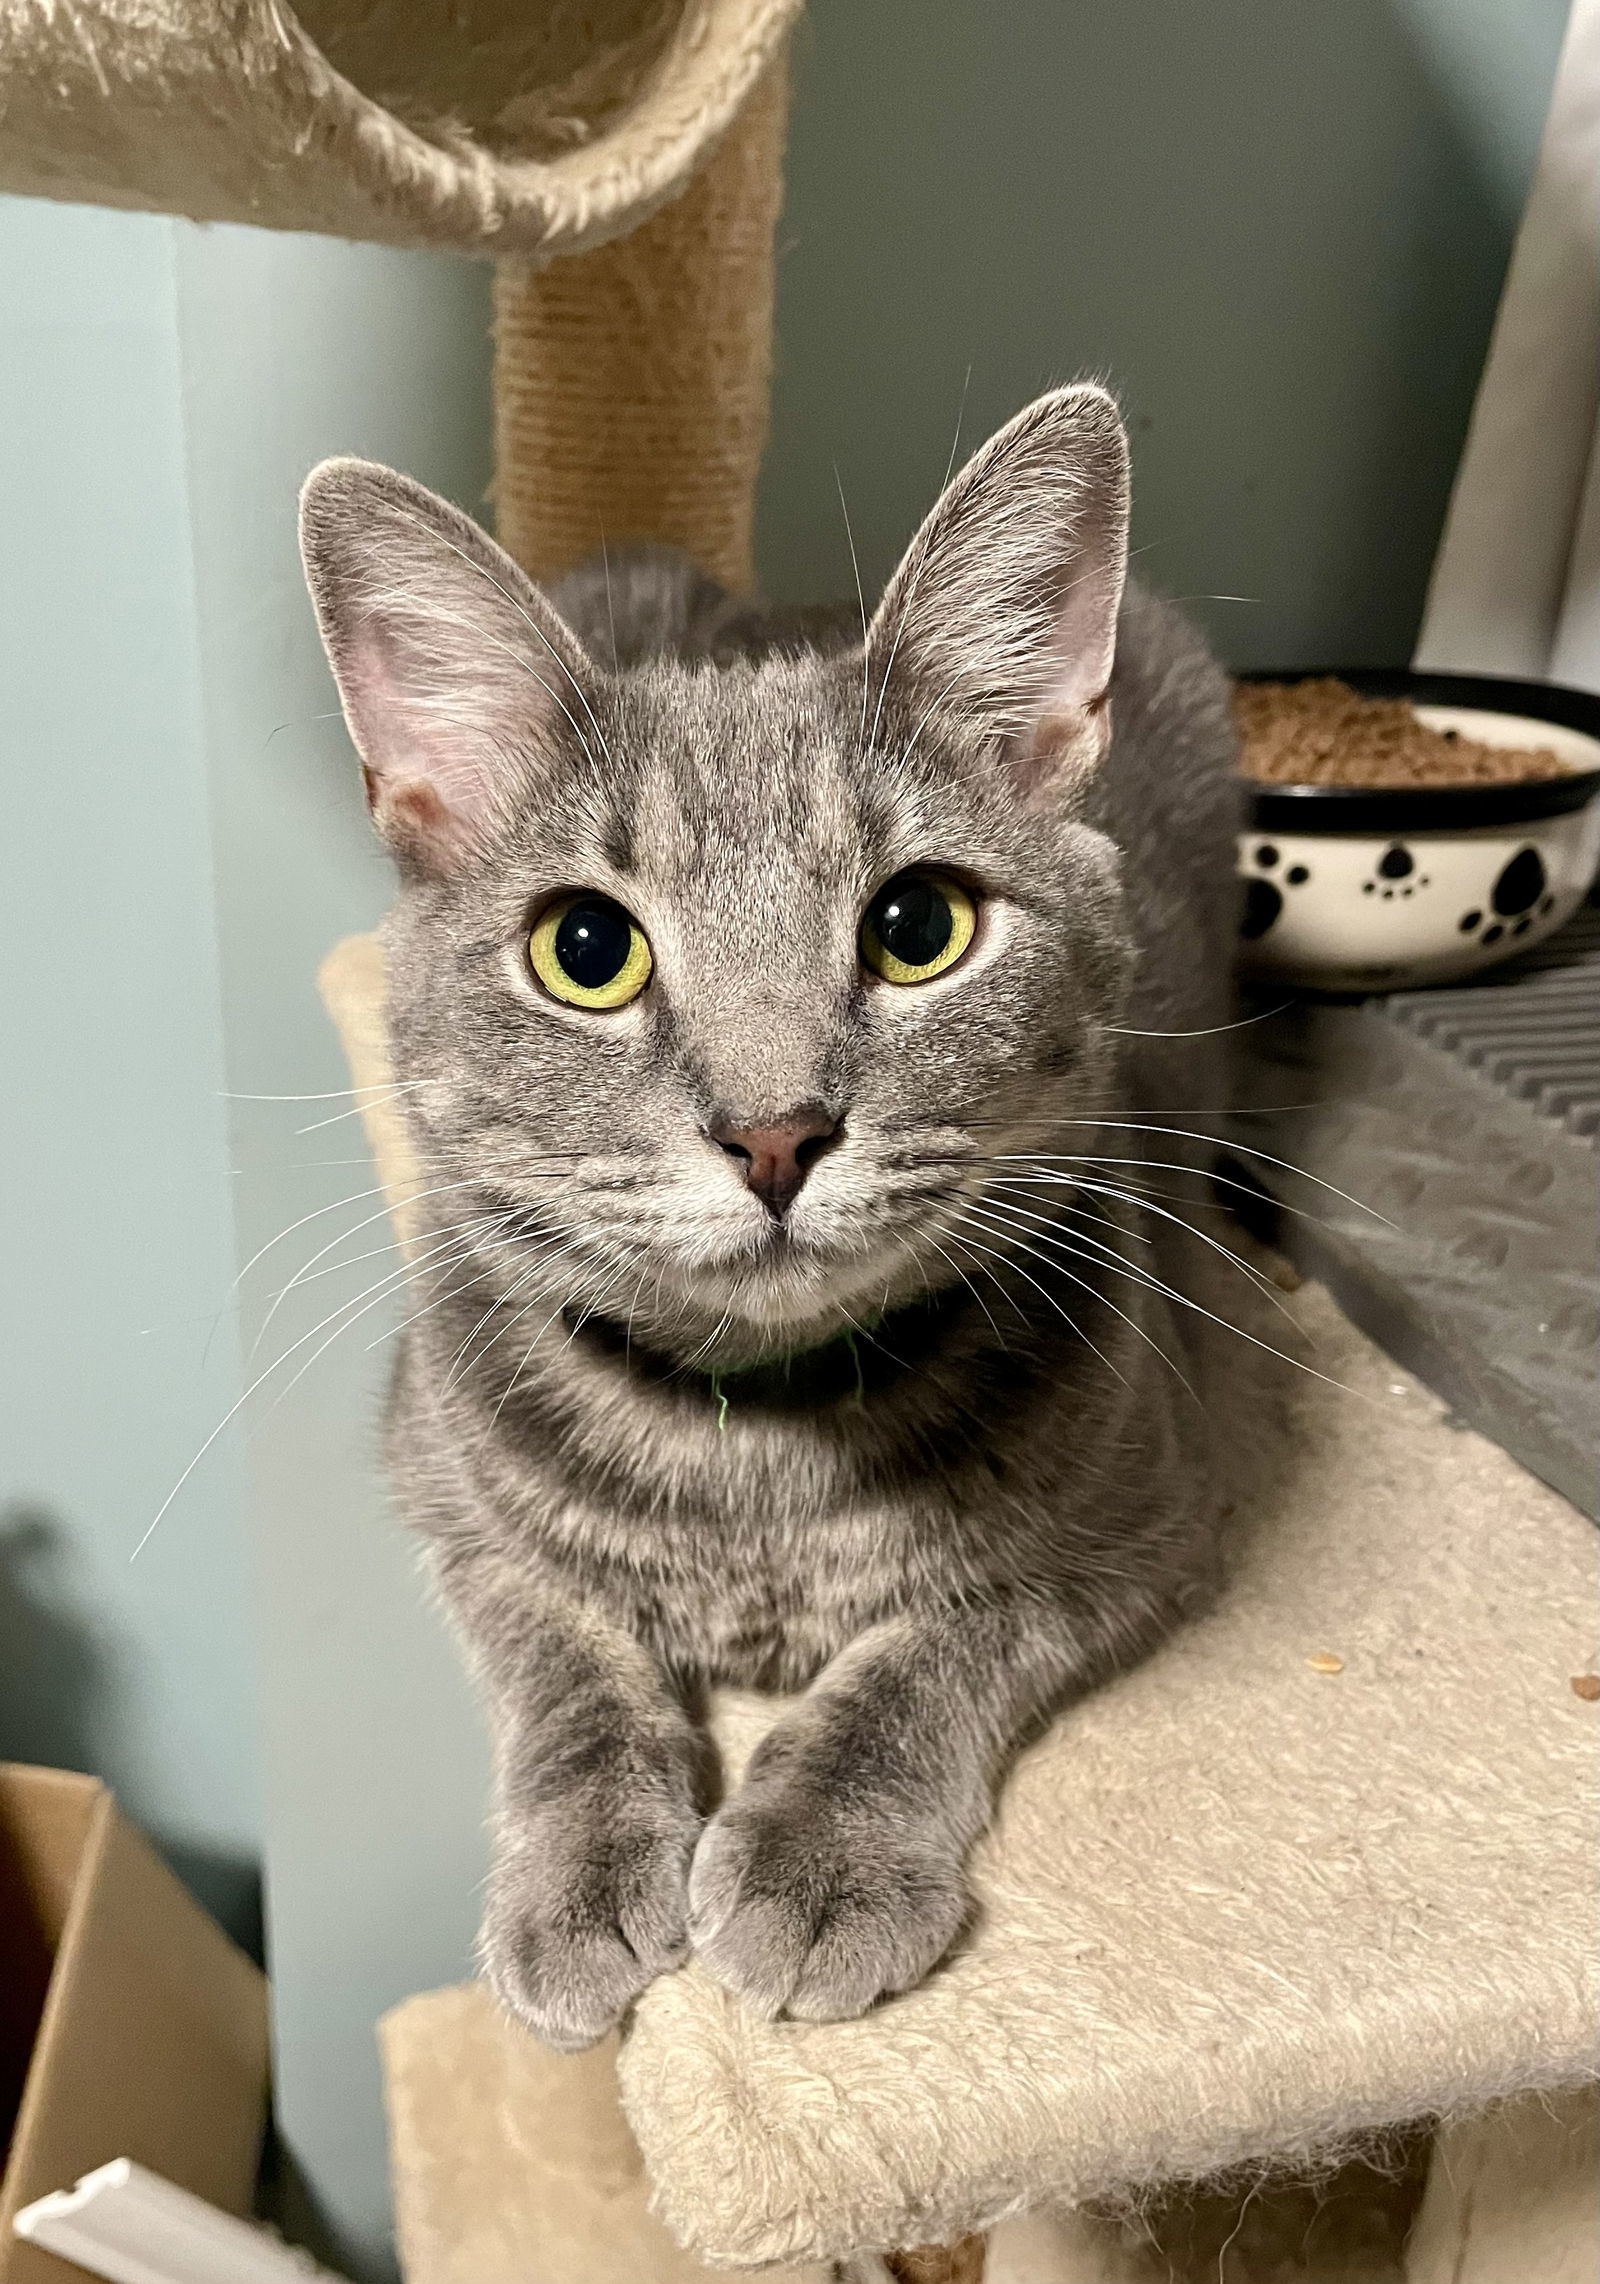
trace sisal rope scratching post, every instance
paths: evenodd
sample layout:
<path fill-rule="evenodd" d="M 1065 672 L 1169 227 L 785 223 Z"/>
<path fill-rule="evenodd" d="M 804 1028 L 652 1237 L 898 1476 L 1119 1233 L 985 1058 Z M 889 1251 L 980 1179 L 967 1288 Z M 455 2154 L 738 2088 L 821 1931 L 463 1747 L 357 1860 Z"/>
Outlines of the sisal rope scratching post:
<path fill-rule="evenodd" d="M 556 575 L 607 543 L 643 538 L 673 543 L 735 591 L 751 587 L 755 484 L 767 427 L 774 290 L 774 235 L 781 199 L 781 163 L 786 124 L 786 73 L 780 56 L 696 179 L 676 201 L 627 237 L 560 263 L 503 261 L 495 283 L 496 511 L 501 544 L 536 578 Z"/>

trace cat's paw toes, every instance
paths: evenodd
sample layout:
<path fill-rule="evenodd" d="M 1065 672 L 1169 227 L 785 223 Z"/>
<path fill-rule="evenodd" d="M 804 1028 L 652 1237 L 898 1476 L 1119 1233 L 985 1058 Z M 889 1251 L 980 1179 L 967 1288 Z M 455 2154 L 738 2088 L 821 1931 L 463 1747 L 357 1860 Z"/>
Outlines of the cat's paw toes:
<path fill-rule="evenodd" d="M 658 1975 L 682 1963 L 686 1953 L 687 1873 L 697 1827 L 687 1820 L 661 1827 L 645 1822 L 590 1828 L 582 1822 L 549 1847 L 533 1832 L 500 1857 L 492 1874 L 479 1951 L 488 1980 L 503 2005 L 547 2045 L 565 2052 L 587 2048 L 618 2023 L 628 2006 Z"/>
<path fill-rule="evenodd" d="M 690 1882 L 690 1936 L 696 1956 L 709 1972 L 763 2015 L 829 2020 L 849 2018 L 922 1980 L 950 1946 L 967 1912 L 960 1869 L 932 1835 L 923 1843 L 901 1831 L 843 1831 L 825 1811 L 786 1815 L 781 1801 L 762 1808 L 741 1807 L 737 1800 L 707 1826 L 696 1852 Z"/>

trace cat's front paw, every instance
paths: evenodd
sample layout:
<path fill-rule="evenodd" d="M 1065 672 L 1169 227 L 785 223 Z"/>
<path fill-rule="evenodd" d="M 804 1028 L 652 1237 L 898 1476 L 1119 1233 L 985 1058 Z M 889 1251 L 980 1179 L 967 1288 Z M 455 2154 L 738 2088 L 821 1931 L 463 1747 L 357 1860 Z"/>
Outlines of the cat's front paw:
<path fill-rule="evenodd" d="M 779 1787 L 756 1804 L 736 1799 L 707 1826 L 696 1852 L 690 1879 L 690 1934 L 695 1954 L 708 1971 L 759 2013 L 817 2020 L 846 2019 L 922 1980 L 948 1949 L 967 1911 L 960 1867 L 937 1834 L 897 1828 L 890 1818 L 871 1828 L 857 1816 L 848 1827 L 826 1804 Z"/>
<path fill-rule="evenodd" d="M 687 1876 L 699 1824 L 689 1812 L 650 1803 L 596 1811 L 556 1801 L 501 1838 L 489 1885 L 479 1953 L 490 1984 L 505 2007 L 545 2043 L 563 2052 L 586 2048 L 617 2024 L 627 2007 L 656 1976 L 682 1963 L 686 1950 Z"/>

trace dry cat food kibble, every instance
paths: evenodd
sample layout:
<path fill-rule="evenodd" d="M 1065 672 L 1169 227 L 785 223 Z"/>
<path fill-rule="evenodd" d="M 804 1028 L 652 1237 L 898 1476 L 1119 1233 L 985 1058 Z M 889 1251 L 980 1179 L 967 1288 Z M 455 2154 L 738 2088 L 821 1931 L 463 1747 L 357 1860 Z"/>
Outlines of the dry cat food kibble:
<path fill-rule="evenodd" d="M 1440 732 L 1421 723 L 1407 701 L 1364 697 L 1334 677 L 1318 677 L 1295 683 L 1240 683 L 1234 687 L 1234 711 L 1242 742 L 1241 767 L 1248 777 L 1269 784 L 1377 786 L 1446 786 L 1531 781 L 1563 774 L 1559 757 L 1553 750 L 1495 747 L 1448 730 Z"/>

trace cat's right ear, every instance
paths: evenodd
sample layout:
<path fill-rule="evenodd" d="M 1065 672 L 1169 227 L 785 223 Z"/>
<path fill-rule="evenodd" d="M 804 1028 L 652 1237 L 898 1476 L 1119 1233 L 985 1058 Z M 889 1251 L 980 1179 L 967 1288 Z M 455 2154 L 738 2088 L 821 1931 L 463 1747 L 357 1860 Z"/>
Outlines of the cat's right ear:
<path fill-rule="evenodd" d="M 484 845 L 520 790 L 535 780 L 566 738 L 580 743 L 594 734 L 588 694 L 598 676 L 576 636 L 522 571 L 472 520 L 415 482 L 381 466 L 349 458 L 325 461 L 310 475 L 301 498 L 301 541 L 307 579 L 349 728 L 360 756 L 373 819 L 404 870 L 427 877 L 448 876 Z"/>

